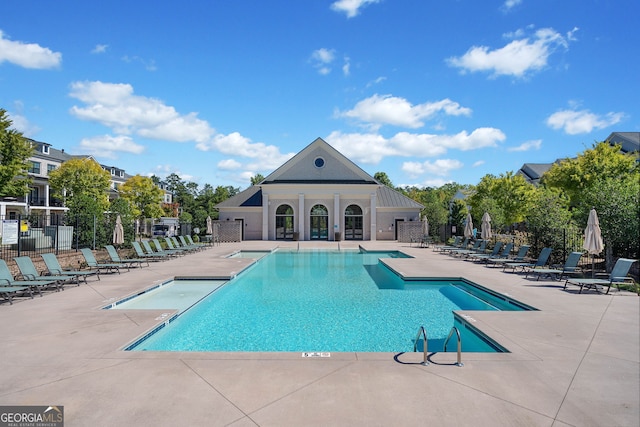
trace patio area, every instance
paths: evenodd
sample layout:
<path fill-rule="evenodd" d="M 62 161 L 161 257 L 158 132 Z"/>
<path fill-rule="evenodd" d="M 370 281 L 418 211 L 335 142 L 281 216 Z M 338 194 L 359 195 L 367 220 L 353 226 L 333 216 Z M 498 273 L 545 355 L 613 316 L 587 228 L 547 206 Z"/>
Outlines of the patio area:
<path fill-rule="evenodd" d="M 126 352 L 121 349 L 172 314 L 166 310 L 101 310 L 103 306 L 132 293 L 177 276 L 234 276 L 253 261 L 245 258 L 224 258 L 236 250 L 265 250 L 277 247 L 338 248 L 338 242 L 297 242 L 251 241 L 225 244 L 121 274 L 101 275 L 101 279 L 32 299 L 17 298 L 13 305 L 0 305 L 0 361 L 0 405 L 64 405 L 65 426 L 205 425 L 212 426 L 421 426 L 425 425 L 524 426 L 637 426 L 640 421 L 640 296 L 613 288 L 608 296 L 564 287 L 562 282 L 531 278 L 455 258 L 410 243 L 384 242 L 339 242 L 341 249 L 363 247 L 373 250 L 400 250 L 416 258 L 388 260 L 390 266 L 407 276 L 462 277 L 533 306 L 540 311 L 518 312 L 463 312 L 470 322 L 508 349 L 510 353 L 462 353 L 463 367 L 455 367 L 456 353 L 432 353 L 429 366 L 421 366 L 422 353 L 331 353 L 330 357 L 303 358 L 300 353 L 214 353 Z"/>

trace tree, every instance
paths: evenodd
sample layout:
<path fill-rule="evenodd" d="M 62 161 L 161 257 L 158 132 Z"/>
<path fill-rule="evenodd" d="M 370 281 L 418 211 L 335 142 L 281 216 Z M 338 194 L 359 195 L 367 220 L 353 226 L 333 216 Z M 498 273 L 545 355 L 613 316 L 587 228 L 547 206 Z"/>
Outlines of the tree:
<path fill-rule="evenodd" d="M 578 206 L 582 197 L 591 190 L 592 186 L 598 181 L 604 179 L 620 179 L 639 169 L 634 155 L 621 153 L 619 144 L 613 146 L 606 142 L 600 142 L 593 145 L 592 149 L 587 150 L 573 159 L 566 159 L 553 165 L 542 177 L 542 183 L 546 186 L 561 189 L 569 196 L 571 207 Z"/>
<path fill-rule="evenodd" d="M 497 177 L 490 174 L 484 176 L 475 188 L 473 193 L 469 199 L 473 216 L 477 218 L 481 218 L 485 211 L 489 212 L 492 218 L 494 225 L 510 226 L 523 221 L 529 209 L 531 196 L 535 190 L 534 186 L 526 181 L 524 177 L 509 171 Z"/>
<path fill-rule="evenodd" d="M 106 211 L 109 205 L 107 191 L 109 189 L 111 178 L 109 172 L 105 171 L 96 161 L 91 158 L 85 158 L 81 159 L 72 159 L 63 163 L 59 168 L 51 172 L 49 176 L 49 182 L 55 196 L 65 200 L 65 206 L 72 208 L 76 204 L 74 200 L 81 196 L 86 196 L 89 198 L 76 205 L 83 206 L 91 199 L 96 206 L 96 211 L 102 212 Z"/>
<path fill-rule="evenodd" d="M 163 199 L 163 190 L 156 186 L 151 178 L 135 175 L 127 180 L 120 188 L 120 196 L 130 202 L 133 214 L 137 218 L 157 218 L 163 215 L 161 206 Z"/>
<path fill-rule="evenodd" d="M 265 179 L 265 177 L 261 174 L 259 173 L 257 174 L 251 178 L 251 185 L 257 185 Z"/>
<path fill-rule="evenodd" d="M 21 197 L 25 195 L 29 192 L 29 186 L 31 181 L 28 175 L 29 164 L 28 159 L 33 153 L 33 148 L 29 140 L 23 137 L 21 133 L 9 128 L 13 122 L 7 117 L 5 109 L 0 109 L 0 197 L 12 196 L 13 197 Z"/>
<path fill-rule="evenodd" d="M 387 186 L 391 188 L 394 188 L 393 183 L 385 172 L 376 172 L 374 175 L 374 179 L 381 183 L 382 184 Z"/>

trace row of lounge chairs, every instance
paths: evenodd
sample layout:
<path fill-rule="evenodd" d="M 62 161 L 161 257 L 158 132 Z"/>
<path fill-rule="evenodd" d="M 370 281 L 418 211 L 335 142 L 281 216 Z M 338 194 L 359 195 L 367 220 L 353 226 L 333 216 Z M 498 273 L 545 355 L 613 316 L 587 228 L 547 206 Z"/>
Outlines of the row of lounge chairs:
<path fill-rule="evenodd" d="M 105 248 L 110 259 L 106 262 L 97 260 L 92 250 L 88 248 L 79 249 L 84 258 L 87 269 L 64 269 L 54 253 L 43 253 L 41 257 L 46 267 L 46 271 L 39 272 L 30 257 L 24 256 L 13 258 L 20 273 L 14 277 L 5 261 L 0 258 L 0 297 L 12 304 L 15 296 L 24 296 L 33 298 L 35 294 L 42 296 L 42 291 L 49 290 L 64 291 L 64 286 L 69 285 L 79 286 L 81 280 L 85 284 L 90 276 L 100 280 L 100 273 L 119 273 L 125 268 L 128 272 L 130 268 L 148 266 L 150 261 L 160 260 L 182 255 L 205 248 L 207 245 L 194 243 L 190 236 L 179 236 L 179 238 L 166 238 L 167 249 L 164 249 L 158 239 L 154 239 L 150 242 L 155 246 L 156 250 L 152 249 L 148 241 L 143 241 L 144 251 L 138 242 L 132 242 L 138 258 L 121 258 L 116 249 L 113 245 L 106 245 Z"/>
<path fill-rule="evenodd" d="M 593 289 L 600 292 L 606 288 L 605 294 L 609 293 L 611 286 L 615 285 L 619 288 L 621 284 L 630 280 L 627 276 L 631 267 L 635 260 L 623 258 L 618 259 L 611 273 L 604 278 L 588 278 L 582 277 L 582 272 L 578 264 L 583 254 L 582 252 L 571 252 L 563 265 L 556 265 L 550 266 L 548 262 L 553 248 L 546 247 L 541 250 L 538 257 L 535 261 L 526 258 L 529 249 L 528 245 L 522 245 L 515 257 L 510 256 L 514 244 L 510 243 L 503 246 L 503 242 L 497 242 L 490 253 L 485 252 L 486 242 L 482 240 L 477 240 L 472 247 L 468 248 L 468 239 L 456 238 L 453 244 L 438 247 L 433 250 L 470 261 L 484 263 L 488 266 L 497 266 L 502 268 L 504 272 L 524 273 L 526 278 L 534 275 L 538 281 L 542 277 L 548 277 L 554 280 L 565 280 L 564 289 L 569 285 L 579 286 L 579 293 L 582 293 L 583 289 Z"/>

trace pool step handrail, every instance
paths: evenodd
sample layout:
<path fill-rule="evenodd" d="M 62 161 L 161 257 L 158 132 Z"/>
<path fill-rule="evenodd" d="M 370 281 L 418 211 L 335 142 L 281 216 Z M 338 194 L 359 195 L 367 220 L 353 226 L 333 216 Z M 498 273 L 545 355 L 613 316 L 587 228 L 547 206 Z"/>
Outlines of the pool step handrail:
<path fill-rule="evenodd" d="M 424 344 L 423 347 L 423 360 L 420 364 L 425 366 L 429 365 L 428 358 L 428 342 L 426 329 L 421 325 L 419 329 L 414 344 L 414 352 L 418 352 L 417 351 L 418 342 L 422 336 Z"/>
<path fill-rule="evenodd" d="M 459 367 L 463 367 L 464 365 L 461 360 L 461 338 L 460 333 L 457 327 L 453 326 L 444 344 L 444 352 L 447 352 L 447 345 L 449 341 L 449 340 L 453 335 L 455 331 L 457 338 L 457 361 L 455 365 Z"/>

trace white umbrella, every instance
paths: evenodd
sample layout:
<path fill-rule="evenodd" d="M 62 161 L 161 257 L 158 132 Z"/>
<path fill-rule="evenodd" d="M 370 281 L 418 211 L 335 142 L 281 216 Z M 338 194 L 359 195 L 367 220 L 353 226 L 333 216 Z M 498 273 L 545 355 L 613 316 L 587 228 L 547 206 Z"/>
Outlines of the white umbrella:
<path fill-rule="evenodd" d="M 473 229 L 473 225 L 472 218 L 470 213 L 468 213 L 466 218 L 464 232 L 464 237 L 469 239 L 473 237 L 474 237 Z"/>
<path fill-rule="evenodd" d="M 206 223 L 207 227 L 206 232 L 207 235 L 212 235 L 213 233 L 213 229 L 212 220 L 210 216 L 209 215 L 206 219 Z"/>
<path fill-rule="evenodd" d="M 116 221 L 113 233 L 113 244 L 116 245 L 123 244 L 124 242 L 124 232 L 122 223 L 120 215 L 118 215 L 116 219 Z"/>
<path fill-rule="evenodd" d="M 426 214 L 423 218 L 422 225 L 422 231 L 424 236 L 427 236 L 429 233 L 429 225 L 427 217 L 426 218 Z"/>
<path fill-rule="evenodd" d="M 593 208 L 589 214 L 587 225 L 585 229 L 585 239 L 582 247 L 590 254 L 592 255 L 592 278 L 594 275 L 594 264 L 595 266 L 594 256 L 601 253 L 604 248 L 599 221 L 595 208 Z"/>
<path fill-rule="evenodd" d="M 485 240 L 487 240 L 491 239 L 492 235 L 491 224 L 491 218 L 487 211 L 485 212 L 482 218 L 481 229 L 481 238 Z"/>

